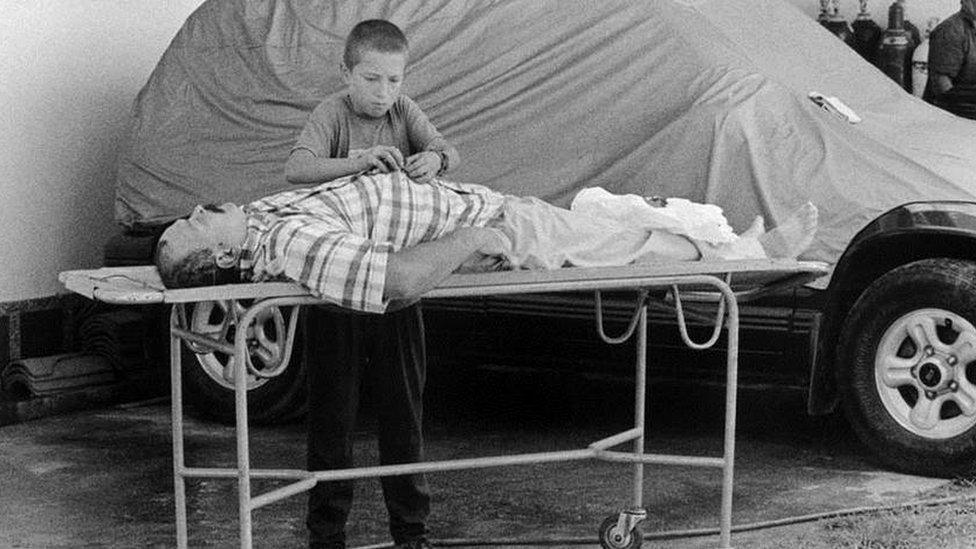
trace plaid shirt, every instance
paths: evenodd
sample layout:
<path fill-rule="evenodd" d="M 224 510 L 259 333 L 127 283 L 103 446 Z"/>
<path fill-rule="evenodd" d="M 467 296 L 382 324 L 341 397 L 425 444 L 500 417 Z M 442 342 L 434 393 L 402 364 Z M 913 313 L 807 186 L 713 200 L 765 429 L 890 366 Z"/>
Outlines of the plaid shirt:
<path fill-rule="evenodd" d="M 374 313 L 384 313 L 387 303 L 383 298 L 388 255 L 401 249 L 437 239 L 462 226 L 482 226 L 498 214 L 504 199 L 502 195 L 482 186 L 434 180 L 429 184 L 416 184 L 400 172 L 389 174 L 350 176 L 312 187 L 283 192 L 246 205 L 248 233 L 241 267 L 253 282 L 285 278 L 302 284 L 320 299 L 348 309 Z"/>

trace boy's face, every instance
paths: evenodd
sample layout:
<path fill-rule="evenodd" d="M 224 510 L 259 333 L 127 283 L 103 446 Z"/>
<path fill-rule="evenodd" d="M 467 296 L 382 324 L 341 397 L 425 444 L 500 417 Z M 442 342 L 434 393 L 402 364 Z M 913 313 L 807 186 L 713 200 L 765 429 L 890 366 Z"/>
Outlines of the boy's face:
<path fill-rule="evenodd" d="M 390 53 L 371 50 L 363 50 L 358 63 L 350 69 L 343 64 L 342 72 L 355 112 L 366 117 L 378 118 L 384 116 L 399 96 L 404 74 L 406 59 L 405 53 Z"/>

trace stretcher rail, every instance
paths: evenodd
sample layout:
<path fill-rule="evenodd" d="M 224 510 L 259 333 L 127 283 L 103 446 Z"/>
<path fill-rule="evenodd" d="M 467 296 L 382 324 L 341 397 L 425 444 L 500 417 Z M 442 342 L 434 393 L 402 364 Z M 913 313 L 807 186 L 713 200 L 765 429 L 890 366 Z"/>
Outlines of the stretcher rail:
<path fill-rule="evenodd" d="M 631 528 L 646 515 L 642 504 L 645 464 L 715 467 L 723 470 L 720 512 L 720 547 L 730 548 L 739 332 L 739 303 L 787 287 L 799 285 L 828 273 L 825 264 L 785 260 L 749 260 L 745 261 L 668 263 L 601 268 L 570 268 L 547 271 L 516 271 L 453 275 L 424 297 L 436 298 L 590 291 L 597 295 L 597 332 L 606 343 L 621 343 L 636 335 L 634 427 L 594 442 L 583 449 L 320 471 L 277 469 L 251 469 L 247 409 L 247 375 L 276 376 L 286 368 L 292 351 L 299 306 L 323 304 L 299 285 L 287 282 L 247 283 L 200 288 L 165 290 L 154 267 L 121 267 L 62 272 L 59 278 L 67 289 L 96 300 L 123 305 L 174 304 L 170 316 L 170 343 L 174 487 L 177 547 L 188 547 L 186 496 L 186 478 L 237 479 L 240 547 L 252 547 L 252 510 L 309 490 L 318 483 L 338 480 L 590 459 L 633 464 L 632 505 L 617 518 L 617 528 Z M 672 303 L 678 308 L 678 323 L 684 342 L 694 349 L 714 346 L 722 329 L 727 331 L 725 427 L 722 457 L 644 453 L 648 300 L 653 298 Z M 233 356 L 234 364 L 247 366 L 234 368 L 237 463 L 235 468 L 186 467 L 185 460 L 181 374 L 181 347 L 184 343 L 195 350 L 215 350 Z M 243 301 L 249 303 L 237 317 L 233 344 L 226 341 L 227 325 L 217 333 L 194 333 L 186 319 L 183 304 L 226 300 L 230 311 Z M 247 326 L 271 313 L 279 330 L 285 332 L 280 355 L 272 356 L 267 371 L 252 367 Z M 603 328 L 600 291 L 633 290 L 638 293 L 627 329 L 619 336 L 607 336 Z M 684 316 L 681 312 L 681 299 L 719 303 L 712 336 L 702 344 L 688 338 Z M 256 496 L 251 496 L 251 480 L 272 479 L 290 483 Z M 286 330 L 278 308 L 291 308 Z M 634 445 L 631 451 L 612 450 L 626 443 Z"/>

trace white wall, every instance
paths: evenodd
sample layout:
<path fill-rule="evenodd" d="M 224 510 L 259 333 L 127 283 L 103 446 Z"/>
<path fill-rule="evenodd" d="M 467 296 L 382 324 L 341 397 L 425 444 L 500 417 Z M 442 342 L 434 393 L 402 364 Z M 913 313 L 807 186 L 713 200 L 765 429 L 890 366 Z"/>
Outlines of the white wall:
<path fill-rule="evenodd" d="M 906 0 L 905 4 L 906 18 L 914 24 L 924 33 L 928 19 L 935 17 L 941 20 L 958 11 L 960 4 L 959 0 Z M 883 27 L 887 27 L 888 9 L 894 0 L 869 0 L 868 8 L 873 20 Z M 839 0 L 840 14 L 849 21 L 853 21 L 860 10 L 858 0 Z M 816 17 L 820 12 L 820 5 L 819 0 L 788 0 L 812 17 Z"/>
<path fill-rule="evenodd" d="M 56 273 L 63 270 L 100 266 L 102 245 L 113 232 L 114 169 L 118 146 L 124 136 L 129 109 L 135 96 L 182 22 L 203 0 L 1 0 L 0 5 L 0 217 L 4 225 L 0 241 L 0 303 L 54 295 L 60 291 Z"/>

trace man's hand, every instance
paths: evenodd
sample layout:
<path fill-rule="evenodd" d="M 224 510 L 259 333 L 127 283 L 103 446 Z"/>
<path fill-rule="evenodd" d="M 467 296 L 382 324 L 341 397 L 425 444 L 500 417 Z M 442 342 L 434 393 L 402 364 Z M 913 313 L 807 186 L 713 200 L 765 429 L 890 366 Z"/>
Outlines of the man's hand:
<path fill-rule="evenodd" d="M 472 228 L 471 230 L 477 232 L 477 238 L 481 241 L 481 245 L 454 271 L 458 273 L 474 273 L 504 270 L 510 267 L 506 254 L 513 249 L 510 240 L 500 229 L 492 228 Z"/>
<path fill-rule="evenodd" d="M 425 151 L 412 155 L 406 159 L 406 163 L 404 169 L 407 175 L 416 182 L 423 183 L 427 183 L 437 174 L 441 167 L 441 158 L 438 153 L 431 151 Z"/>
<path fill-rule="evenodd" d="M 486 256 L 502 256 L 512 251 L 512 245 L 511 241 L 508 237 L 501 229 L 490 227 L 485 227 L 481 228 L 471 228 L 478 232 L 481 240 L 481 245 L 477 248 L 476 252 Z"/>
<path fill-rule="evenodd" d="M 367 163 L 367 171 L 375 171 L 381 173 L 388 173 L 399 170 L 404 168 L 404 159 L 401 152 L 395 147 L 378 145 L 362 151 L 356 157 L 363 158 Z"/>

